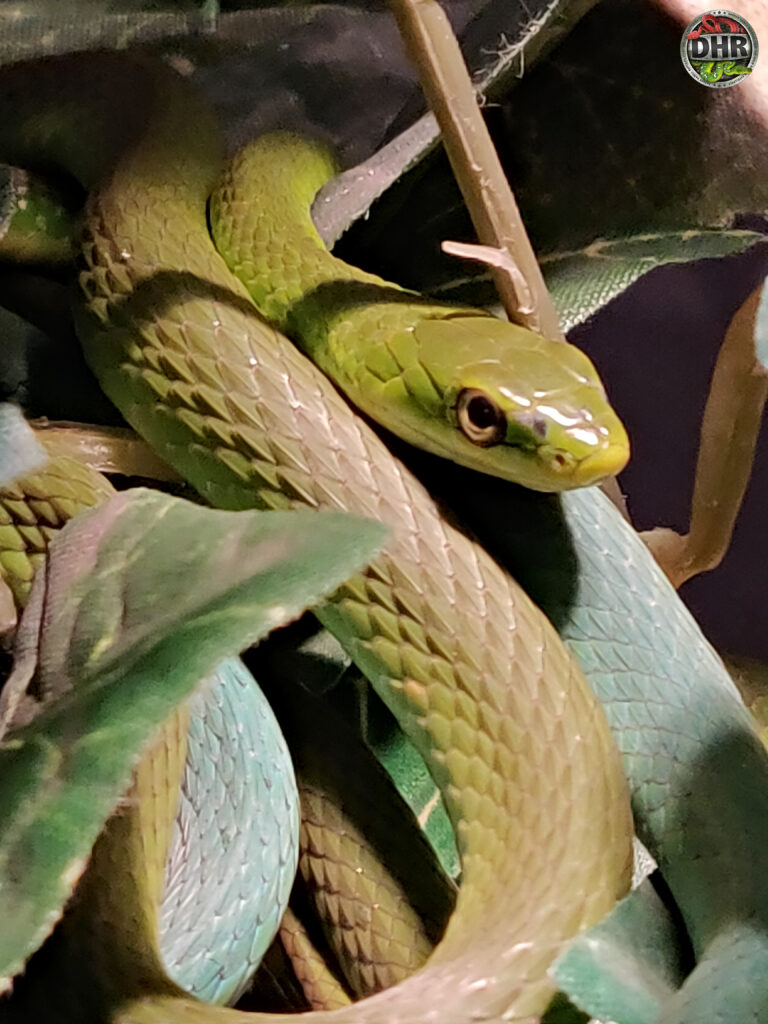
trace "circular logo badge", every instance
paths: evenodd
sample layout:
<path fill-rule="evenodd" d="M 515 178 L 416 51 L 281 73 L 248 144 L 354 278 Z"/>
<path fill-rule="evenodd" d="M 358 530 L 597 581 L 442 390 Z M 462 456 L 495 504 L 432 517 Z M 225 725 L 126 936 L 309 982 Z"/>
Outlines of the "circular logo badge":
<path fill-rule="evenodd" d="M 758 54 L 758 41 L 755 31 L 743 17 L 725 9 L 715 9 L 698 16 L 687 26 L 681 41 L 681 56 L 684 67 L 697 82 L 710 88 L 726 88 L 739 84 L 749 76 L 756 65 Z"/>

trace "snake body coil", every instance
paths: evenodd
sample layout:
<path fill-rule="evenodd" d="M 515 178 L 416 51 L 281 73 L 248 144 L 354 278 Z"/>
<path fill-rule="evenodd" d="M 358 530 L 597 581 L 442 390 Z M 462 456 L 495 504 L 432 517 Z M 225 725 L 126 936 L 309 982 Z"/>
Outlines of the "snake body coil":
<path fill-rule="evenodd" d="M 568 938 L 604 915 L 628 884 L 631 832 L 624 780 L 602 710 L 552 628 L 516 585 L 481 549 L 443 521 L 423 488 L 399 465 L 310 363 L 255 315 L 249 297 L 218 256 L 206 231 L 205 204 L 220 169 L 220 147 L 210 116 L 175 74 L 138 59 L 89 54 L 0 71 L 0 157 L 18 164 L 61 164 L 90 191 L 80 277 L 84 305 L 79 326 L 88 362 L 130 423 L 211 502 L 224 508 L 281 508 L 295 503 L 345 510 L 381 519 L 394 527 L 395 540 L 367 572 L 351 581 L 317 614 L 345 645 L 422 752 L 443 791 L 463 859 L 463 883 L 454 917 L 427 967 L 405 983 L 328 1017 L 328 1021 L 424 1021 L 463 1024 L 470 1018 L 522 1018 L 542 1012 L 553 989 L 545 970 Z M 152 911 L 147 907 L 125 944 L 142 955 L 102 949 L 100 971 L 111 970 L 113 1019 L 125 1022 L 223 1019 L 234 1012 L 189 1002 L 153 964 Z M 100 878 L 99 913 L 111 913 L 108 878 Z M 149 867 L 140 858 L 130 866 L 134 880 Z M 145 903 L 150 889 L 137 880 L 135 897 Z"/>

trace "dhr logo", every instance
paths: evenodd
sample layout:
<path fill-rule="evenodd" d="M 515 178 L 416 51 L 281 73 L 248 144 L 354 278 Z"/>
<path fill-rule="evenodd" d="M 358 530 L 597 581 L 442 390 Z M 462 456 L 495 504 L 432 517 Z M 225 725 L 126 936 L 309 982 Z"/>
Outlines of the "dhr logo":
<path fill-rule="evenodd" d="M 725 88 L 738 84 L 750 74 L 757 61 L 758 44 L 755 32 L 746 20 L 730 11 L 718 9 L 707 12 L 694 19 L 686 28 L 681 43 L 681 56 L 685 68 L 696 81 L 711 88 Z"/>

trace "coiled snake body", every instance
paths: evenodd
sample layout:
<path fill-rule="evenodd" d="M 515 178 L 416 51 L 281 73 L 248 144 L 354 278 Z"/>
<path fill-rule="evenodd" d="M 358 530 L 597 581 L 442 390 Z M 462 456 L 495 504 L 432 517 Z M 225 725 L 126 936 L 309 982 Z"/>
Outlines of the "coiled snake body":
<path fill-rule="evenodd" d="M 206 232 L 205 205 L 221 167 L 218 135 L 208 113 L 173 73 L 140 60 L 88 54 L 0 72 L 0 152 L 9 162 L 62 165 L 90 191 L 81 259 L 79 329 L 89 363 L 128 421 L 212 503 L 224 508 L 281 508 L 298 503 L 340 509 L 382 519 L 394 528 L 394 541 L 365 574 L 350 581 L 317 615 L 345 645 L 420 749 L 445 796 L 463 859 L 463 882 L 455 915 L 428 966 L 407 982 L 330 1016 L 329 1020 L 437 1020 L 462 1024 L 472 1017 L 522 1019 L 542 1012 L 553 989 L 545 970 L 567 939 L 605 914 L 628 884 L 630 826 L 624 780 L 602 710 L 552 628 L 520 589 L 483 550 L 445 522 L 422 487 L 393 458 L 311 364 L 256 316 L 246 290 L 226 268 Z M 136 819 L 117 820 L 118 842 L 105 839 L 91 872 L 97 883 L 83 913 L 120 922 L 122 945 L 108 947 L 93 930 L 78 927 L 69 996 L 84 1001 L 99 990 L 115 1021 L 212 1020 L 235 1012 L 194 1003 L 168 980 L 156 959 L 148 850 L 123 833 L 142 834 L 151 811 L 141 791 Z M 99 863 L 131 880 L 132 893 L 98 877 Z M 143 910 L 124 922 L 119 913 L 132 898 Z"/>

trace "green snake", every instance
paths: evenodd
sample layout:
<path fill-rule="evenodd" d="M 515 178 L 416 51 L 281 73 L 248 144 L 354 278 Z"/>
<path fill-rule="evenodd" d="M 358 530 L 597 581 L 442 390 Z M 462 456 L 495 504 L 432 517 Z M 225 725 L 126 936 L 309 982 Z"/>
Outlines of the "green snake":
<path fill-rule="evenodd" d="M 570 937 L 605 914 L 628 885 L 631 833 L 624 780 L 603 712 L 552 628 L 509 576 L 473 542 L 441 518 L 432 499 L 347 406 L 319 371 L 256 314 L 251 299 L 214 248 L 206 227 L 206 203 L 221 170 L 219 134 L 207 110 L 173 72 L 140 59 L 92 55 L 6 69 L 0 75 L 0 154 L 11 164 L 62 166 L 90 192 L 81 249 L 79 329 L 88 361 L 126 418 L 211 503 L 224 508 L 326 506 L 380 518 L 394 527 L 394 542 L 364 575 L 350 581 L 317 615 L 343 643 L 421 751 L 444 794 L 463 860 L 463 880 L 455 914 L 428 965 L 411 979 L 328 1019 L 423 1019 L 425 1000 L 444 1021 L 503 1015 L 524 1020 L 543 1011 L 554 989 L 546 968 Z M 213 1019 L 233 1012 L 197 1004 L 169 980 L 158 962 L 152 922 L 160 849 L 148 850 L 144 841 L 152 802 L 144 791 L 133 812 L 119 819 L 93 856 L 92 877 L 126 859 L 125 885 L 115 894 L 104 877 L 77 906 L 80 913 L 120 922 L 120 948 L 106 946 L 75 914 L 70 956 L 91 962 L 87 978 L 73 963 L 67 993 L 86 1006 L 100 991 L 115 1020 Z M 534 423 L 509 413 L 513 438 L 478 436 L 471 451 L 531 465 L 532 482 L 578 482 L 579 461 L 554 471 L 545 409 Z M 578 358 L 578 373 L 554 371 L 555 397 L 565 382 L 588 385 L 587 429 L 604 424 L 595 448 L 617 440 L 624 461 L 623 434 L 586 359 Z M 400 293 L 396 303 L 414 308 L 415 335 L 435 317 L 490 329 L 489 350 L 497 349 L 496 320 L 472 311 L 438 307 Z M 491 398 L 467 412 L 467 423 L 483 426 Z M 460 411 L 453 404 L 444 411 L 454 438 L 462 431 Z M 97 134 L 100 146 L 74 144 Z M 126 914 L 126 903 L 142 907 L 141 915 Z M 555 356 L 569 350 L 553 343 Z"/>
<path fill-rule="evenodd" d="M 597 812 L 590 829 L 577 819 L 600 798 L 616 812 L 616 783 L 599 715 L 549 630 L 493 561 L 440 520 L 431 501 L 308 365 L 254 317 L 243 291 L 224 270 L 205 240 L 203 207 L 220 161 L 205 114 L 168 75 L 129 61 L 107 92 L 113 58 L 88 58 L 88 63 L 52 62 L 34 72 L 35 102 L 26 114 L 23 68 L 0 76 L 2 124 L 30 127 L 27 139 L 0 128 L 0 156 L 22 163 L 40 152 L 61 158 L 89 189 L 102 180 L 105 166 L 70 145 L 83 115 L 161 90 L 164 104 L 149 107 L 149 127 L 104 120 L 109 173 L 90 201 L 81 285 L 91 307 L 80 324 L 90 363 L 127 418 L 210 500 L 228 507 L 301 501 L 369 512 L 395 524 L 399 536 L 389 552 L 318 614 L 342 639 L 404 724 L 442 785 L 464 858 L 465 878 L 455 917 L 431 964 L 411 981 L 354 1007 L 354 1019 L 425 1019 L 431 1010 L 443 1021 L 538 1014 L 551 990 L 544 973 L 565 936 L 600 916 L 620 889 L 625 851 L 608 817 Z M 727 674 L 634 533 L 597 490 L 575 491 L 556 503 L 500 484 L 494 495 L 515 531 L 505 530 L 499 556 L 521 574 L 574 650 L 605 707 L 623 755 L 639 831 L 659 860 L 692 938 L 699 966 L 659 1013 L 662 1024 L 768 1019 L 766 911 L 762 868 L 768 787 L 767 760 Z M 232 1012 L 192 1004 L 157 971 L 141 994 L 125 982 L 123 1021 L 210 1020 Z M 586 748 L 549 790 L 550 807 L 564 817 L 543 821 L 527 785 L 544 786 L 531 745 L 548 735 L 547 763 L 553 763 L 574 736 L 603 737 L 598 771 L 587 785 Z M 468 779 L 468 759 L 486 751 L 503 780 L 518 780 L 513 800 L 503 781 L 481 795 Z M 603 858 L 601 891 L 572 887 L 588 861 L 575 836 Z M 547 843 L 510 827 L 513 804 L 533 828 L 546 827 Z M 550 561 L 563 531 L 578 563 Z M 68 102 L 74 124 L 39 117 L 40 110 L 60 110 Z M 591 791 L 583 803 L 562 806 L 598 780 L 613 793 Z M 534 462 L 530 437 L 515 455 Z M 482 638 L 465 633 L 475 610 Z M 515 685 L 522 686 L 534 707 L 516 701 Z M 124 965 L 114 951 L 105 956 L 113 971 Z M 163 223 L 162 243 L 145 226 Z M 295 315 L 296 299 L 287 294 L 282 303 Z M 566 909 L 592 903 L 588 916 Z M 81 136 L 90 137 L 90 122 L 81 121 Z"/>

